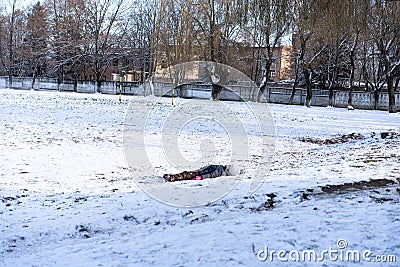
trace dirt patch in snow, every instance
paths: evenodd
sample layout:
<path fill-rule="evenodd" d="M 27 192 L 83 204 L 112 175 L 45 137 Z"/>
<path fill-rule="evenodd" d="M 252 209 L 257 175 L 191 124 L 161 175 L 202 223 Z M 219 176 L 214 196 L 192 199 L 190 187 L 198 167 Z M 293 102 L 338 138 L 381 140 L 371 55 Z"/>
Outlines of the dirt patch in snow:
<path fill-rule="evenodd" d="M 327 145 L 344 143 L 349 142 L 353 140 L 361 140 L 365 138 L 363 135 L 354 133 L 350 133 L 352 134 L 344 135 L 343 135 L 340 137 L 326 139 L 312 138 L 300 138 L 300 141 L 308 143 L 316 144 L 321 145 Z"/>
<path fill-rule="evenodd" d="M 396 185 L 400 182 L 400 177 L 397 182 L 393 180 L 385 179 L 378 179 L 367 181 L 362 181 L 350 183 L 346 183 L 338 185 L 328 185 L 320 187 L 323 193 L 337 193 L 349 191 L 361 190 L 365 190 L 379 188 Z"/>
<path fill-rule="evenodd" d="M 367 181 L 363 181 L 351 183 L 347 183 L 336 185 L 327 185 L 318 187 L 318 189 L 314 189 L 310 188 L 306 190 L 299 193 L 301 201 L 305 201 L 326 196 L 331 196 L 335 197 L 344 194 L 347 198 L 352 197 L 348 194 L 354 193 L 359 194 L 357 193 L 363 194 L 369 197 L 369 199 L 377 203 L 381 203 L 395 201 L 399 199 L 400 189 L 400 177 L 396 180 L 382 179 L 378 179 Z"/>
<path fill-rule="evenodd" d="M 363 181 L 346 183 L 335 185 L 327 185 L 318 187 L 318 189 L 314 189 L 310 188 L 300 192 L 300 197 L 302 201 L 309 200 L 313 197 L 318 197 L 325 195 L 331 195 L 336 196 L 340 194 L 347 194 L 353 192 L 367 192 L 374 193 L 380 195 L 386 188 L 386 192 L 391 194 L 394 192 L 390 189 L 395 187 L 395 192 L 400 193 L 400 178 L 397 178 L 397 180 L 383 179 L 374 179 L 367 181 Z M 370 196 L 370 198 L 377 202 L 393 201 L 393 198 L 378 197 Z"/>
<path fill-rule="evenodd" d="M 275 202 L 276 204 L 275 198 L 278 196 L 274 193 L 270 193 L 266 195 L 267 198 L 265 202 L 258 207 L 249 207 L 250 211 L 255 212 L 259 212 L 267 210 L 272 210 L 275 206 Z"/>
<path fill-rule="evenodd" d="M 367 138 L 367 137 L 361 134 L 357 133 L 350 133 L 352 134 L 348 134 L 337 137 L 325 139 L 323 139 L 307 137 L 300 138 L 300 141 L 313 144 L 321 145 L 325 145 L 340 144 L 345 143 L 356 140 L 362 140 Z M 379 136 L 382 139 L 391 139 L 398 138 L 400 137 L 400 133 L 391 131 L 393 132 L 384 132 L 377 134 L 378 133 L 373 133 L 371 134 L 371 138 Z"/>

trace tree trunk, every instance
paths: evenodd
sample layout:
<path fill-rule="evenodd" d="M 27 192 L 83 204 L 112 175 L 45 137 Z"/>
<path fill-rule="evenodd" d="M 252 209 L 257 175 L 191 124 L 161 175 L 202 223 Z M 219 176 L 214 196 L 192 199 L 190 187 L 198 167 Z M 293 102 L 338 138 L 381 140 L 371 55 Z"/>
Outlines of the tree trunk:
<path fill-rule="evenodd" d="M 309 108 L 311 107 L 312 95 L 312 90 L 310 85 L 308 85 L 307 88 L 306 102 L 306 106 Z"/>
<path fill-rule="evenodd" d="M 349 91 L 348 105 L 351 106 L 353 106 L 353 86 L 350 86 Z"/>
<path fill-rule="evenodd" d="M 299 64 L 299 60 L 297 59 L 296 58 L 295 67 L 295 78 L 292 89 L 291 95 L 289 101 L 289 105 L 291 105 L 293 104 L 296 91 L 296 87 L 298 83 L 299 79 L 299 68 L 300 68 Z"/>
<path fill-rule="evenodd" d="M 390 74 L 389 77 L 387 79 L 388 95 L 389 97 L 389 113 L 397 113 L 397 111 L 395 101 L 395 96 L 393 83 L 394 81 L 393 77 Z"/>
<path fill-rule="evenodd" d="M 9 89 L 12 89 L 13 79 L 13 75 L 9 75 Z"/>
<path fill-rule="evenodd" d="M 62 66 L 61 65 L 59 72 L 59 74 L 57 78 L 57 91 L 61 92 L 59 91 L 61 91 L 61 86 L 63 78 L 62 77 L 63 73 L 62 75 L 63 71 L 61 70 Z"/>
<path fill-rule="evenodd" d="M 307 107 L 311 107 L 312 93 L 312 89 L 310 77 L 310 72 L 305 66 L 303 69 L 303 73 L 305 81 L 306 88 L 307 92 L 306 97 L 306 105 Z"/>
<path fill-rule="evenodd" d="M 257 102 L 261 103 L 262 101 L 263 103 L 264 93 L 267 87 L 267 82 L 263 82 L 260 86 L 257 98 Z"/>
<path fill-rule="evenodd" d="M 101 93 L 102 77 L 100 65 L 96 60 L 95 65 L 96 67 L 95 72 L 97 88 L 97 93 Z"/>
<path fill-rule="evenodd" d="M 384 50 L 384 46 L 380 45 L 379 47 L 381 48 L 381 53 L 384 59 L 384 68 L 386 75 L 386 81 L 388 93 L 389 103 L 389 110 L 388 108 L 389 113 L 397 113 L 397 111 L 395 101 L 394 81 L 394 78 L 391 69 L 392 69 L 392 65 L 387 55 L 387 51 Z"/>
<path fill-rule="evenodd" d="M 101 87 L 102 83 L 101 79 L 97 78 L 97 93 L 101 93 Z"/>
<path fill-rule="evenodd" d="M 36 73 L 36 66 L 35 68 L 32 79 L 31 90 L 34 90 L 35 89 L 36 77 L 37 76 Z"/>
<path fill-rule="evenodd" d="M 329 106 L 331 107 L 335 106 L 333 104 L 333 96 L 334 94 L 333 89 L 334 89 L 333 85 L 330 85 L 329 88 Z"/>
<path fill-rule="evenodd" d="M 76 65 L 74 65 L 73 82 L 73 92 L 77 93 L 78 92 L 77 88 L 78 90 L 77 86 L 78 88 L 78 73 Z"/>
<path fill-rule="evenodd" d="M 378 110 L 379 106 L 379 100 L 380 94 L 379 90 L 375 89 L 377 90 L 374 90 L 374 110 Z"/>
<path fill-rule="evenodd" d="M 353 49 L 350 53 L 350 71 L 349 88 L 349 92 L 348 105 L 351 106 L 353 105 L 353 86 L 354 82 L 355 64 L 355 53 Z"/>
<path fill-rule="evenodd" d="M 222 86 L 216 84 L 212 84 L 212 97 L 214 101 L 218 101 L 220 98 L 220 94 L 223 88 Z"/>
<path fill-rule="evenodd" d="M 296 81 L 293 85 L 291 95 L 289 101 L 289 105 L 292 105 L 293 104 L 296 91 L 296 83 L 297 85 Z"/>
<path fill-rule="evenodd" d="M 264 76 L 262 81 L 260 85 L 259 91 L 257 99 L 257 103 L 258 101 L 260 103 L 264 101 L 264 94 L 267 87 L 267 85 L 269 81 L 269 77 L 271 69 L 272 62 L 269 60 L 267 60 L 265 67 Z"/>
<path fill-rule="evenodd" d="M 215 55 L 215 28 L 216 24 L 215 7 L 215 2 L 216 1 L 212 0 L 211 4 L 210 2 L 211 8 L 211 13 L 209 17 L 209 21 L 210 33 L 208 40 L 209 52 L 210 61 L 215 62 L 216 62 Z"/>

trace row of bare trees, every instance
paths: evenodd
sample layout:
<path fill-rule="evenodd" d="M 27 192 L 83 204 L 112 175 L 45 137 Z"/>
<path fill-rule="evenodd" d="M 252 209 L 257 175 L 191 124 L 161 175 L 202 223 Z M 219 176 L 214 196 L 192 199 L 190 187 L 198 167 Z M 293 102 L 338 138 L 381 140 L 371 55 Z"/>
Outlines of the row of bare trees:
<path fill-rule="evenodd" d="M 375 100 L 375 108 L 378 108 L 379 98 L 381 90 L 387 90 L 389 94 L 389 112 L 396 112 L 395 92 L 398 88 L 400 76 L 400 1 L 366 0 L 333 1 L 327 0 L 254 0 L 238 1 L 232 0 L 162 0 L 157 2 L 156 52 L 158 57 L 162 54 L 167 66 L 196 59 L 214 61 L 230 65 L 240 69 L 260 85 L 259 97 L 261 98 L 271 78 L 271 74 L 279 57 L 286 56 L 275 52 L 290 33 L 294 47 L 291 54 L 293 60 L 291 74 L 294 80 L 291 103 L 294 99 L 296 87 L 299 85 L 307 89 L 306 105 L 310 107 L 314 85 L 330 91 L 330 105 L 333 100 L 333 89 L 349 90 L 349 105 L 352 105 L 354 88 L 362 88 L 374 92 Z"/>
<path fill-rule="evenodd" d="M 355 0 L 341 1 L 319 0 L 109 0 L 44 0 L 24 9 L 17 0 L 9 0 L 0 9 L 0 75 L 9 75 L 11 82 L 13 76 L 46 76 L 57 77 L 60 81 L 65 78 L 75 80 L 88 79 L 97 81 L 99 89 L 110 68 L 119 69 L 123 67 L 140 69 L 142 74 L 156 71 L 156 66 L 164 67 L 194 60 L 214 61 L 232 66 L 242 71 L 259 85 L 261 98 L 280 57 L 287 56 L 275 51 L 284 43 L 293 43 L 293 48 L 290 53 L 292 64 L 289 75 L 293 76 L 293 101 L 297 85 L 307 89 L 307 106 L 311 105 L 313 86 L 329 89 L 331 101 L 335 89 L 341 88 L 349 91 L 349 105 L 351 105 L 353 89 L 361 87 L 374 92 L 377 109 L 380 92 L 387 89 L 389 96 L 390 112 L 395 112 L 395 92 L 398 88 L 400 73 L 400 1 L 380 0 Z"/>
<path fill-rule="evenodd" d="M 137 6 L 133 9 L 132 4 L 125 0 L 51 0 L 39 1 L 26 10 L 22 9 L 18 0 L 12 0 L 4 6 L 0 15 L 0 71 L 1 75 L 8 75 L 11 83 L 14 76 L 32 76 L 35 83 L 35 77 L 42 76 L 56 77 L 61 81 L 66 78 L 76 81 L 81 80 L 97 80 L 99 91 L 102 81 L 106 79 L 105 75 L 110 66 L 133 48 L 143 48 L 140 38 L 144 37 L 135 35 L 138 25 L 134 14 L 138 12 Z"/>
<path fill-rule="evenodd" d="M 296 65 L 296 83 L 302 81 L 307 90 L 307 105 L 310 105 L 312 94 L 311 85 L 315 83 L 330 90 L 330 102 L 332 101 L 333 89 L 340 87 L 346 87 L 349 92 L 348 104 L 352 106 L 352 97 L 353 89 L 361 86 L 375 93 L 375 108 L 378 108 L 379 97 L 381 90 L 386 89 L 389 94 L 389 112 L 396 112 L 394 91 L 398 89 L 400 74 L 400 1 L 371 1 L 359 0 L 339 1 L 318 0 L 314 1 L 297 1 L 296 12 L 293 22 L 294 31 L 298 35 Z"/>

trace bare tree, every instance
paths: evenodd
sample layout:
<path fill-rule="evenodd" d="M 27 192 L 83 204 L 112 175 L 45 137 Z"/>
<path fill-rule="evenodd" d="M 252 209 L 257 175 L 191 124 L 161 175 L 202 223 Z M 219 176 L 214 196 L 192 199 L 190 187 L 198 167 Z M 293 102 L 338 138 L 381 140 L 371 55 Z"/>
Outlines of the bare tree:
<path fill-rule="evenodd" d="M 397 111 L 395 103 L 394 86 L 394 75 L 400 66 L 399 40 L 400 36 L 399 32 L 400 24 L 400 3 L 392 1 L 393 2 L 383 1 L 377 1 L 372 9 L 373 11 L 375 21 L 371 27 L 374 31 L 373 37 L 377 48 L 379 52 L 380 61 L 382 65 L 383 72 L 382 73 L 381 79 L 386 83 L 389 96 L 389 113 L 396 113 Z"/>
<path fill-rule="evenodd" d="M 348 105 L 351 106 L 353 105 L 353 92 L 354 84 L 356 69 L 357 56 L 357 52 L 360 51 L 359 47 L 361 35 L 366 29 L 366 22 L 365 18 L 367 17 L 368 4 L 367 1 L 359 0 L 351 0 L 350 3 L 350 15 L 351 21 L 349 24 L 349 37 L 350 39 L 348 52 L 349 56 L 350 64 L 349 87 L 349 92 Z"/>
<path fill-rule="evenodd" d="M 126 69 L 129 69 L 135 71 L 134 75 L 139 77 L 141 81 L 143 81 L 150 76 L 151 73 L 155 71 L 154 66 L 154 55 L 152 49 L 154 32 L 155 32 L 154 18 L 156 10 L 155 9 L 154 3 L 150 3 L 141 1 L 132 9 L 128 18 L 126 35 L 124 37 L 124 42 L 120 45 L 124 52 L 115 55 L 115 59 L 125 60 L 124 64 Z"/>
<path fill-rule="evenodd" d="M 8 63 L 9 63 L 8 67 L 9 79 L 9 86 L 12 87 L 14 71 L 15 71 L 15 52 L 14 48 L 15 28 L 16 6 L 16 0 L 13 0 L 11 6 L 11 15 L 9 27 L 9 42 L 8 51 L 9 59 Z"/>
<path fill-rule="evenodd" d="M 5 42 L 4 42 L 6 34 L 6 23 L 7 17 L 3 7 L 1 5 L 0 8 L 0 75 L 4 75 L 6 67 L 5 59 L 6 51 Z"/>
<path fill-rule="evenodd" d="M 25 41 L 27 49 L 27 57 L 29 60 L 27 67 L 30 68 L 33 77 L 32 82 L 32 89 L 34 88 L 35 82 L 37 77 L 47 72 L 47 56 L 48 48 L 47 43 L 49 39 L 49 31 L 47 21 L 48 11 L 45 6 L 38 2 L 34 5 L 33 5 L 27 16 L 27 25 L 26 29 L 27 35 Z"/>
<path fill-rule="evenodd" d="M 320 42 L 320 47 L 313 48 L 317 53 L 321 48 L 325 48 L 318 61 L 313 64 L 318 65 L 313 68 L 321 70 L 316 75 L 318 78 L 320 87 L 325 87 L 325 80 L 328 84 L 329 94 L 329 105 L 333 107 L 333 91 L 339 86 L 344 86 L 344 78 L 348 76 L 348 70 L 347 51 L 349 36 L 349 32 L 348 28 L 351 23 L 351 11 L 349 2 L 335 2 L 322 0 L 318 2 L 318 16 L 316 19 L 315 34 L 313 40 L 314 47 L 316 43 Z"/>
<path fill-rule="evenodd" d="M 305 86 L 307 91 L 306 102 L 307 107 L 311 107 L 312 91 L 312 74 L 311 63 L 315 60 L 315 56 L 308 60 L 306 57 L 306 53 L 308 50 L 308 44 L 315 30 L 317 11 L 316 12 L 317 3 L 314 1 L 309 1 L 299 0 L 295 2 L 294 8 L 294 12 L 295 34 L 299 40 L 298 55 L 298 59 L 297 61 L 301 69 L 301 73 L 303 77 Z M 323 50 L 319 50 L 321 51 L 315 55 L 319 55 Z"/>
<path fill-rule="evenodd" d="M 192 1 L 174 0 L 165 0 L 161 2 L 160 10 L 157 19 L 157 34 L 159 38 L 157 46 L 159 59 L 164 67 L 171 66 L 181 63 L 193 60 L 194 56 L 194 52 L 193 48 L 194 42 L 193 37 L 195 29 L 193 25 L 194 13 L 194 6 L 192 5 Z"/>
<path fill-rule="evenodd" d="M 257 101 L 263 101 L 263 96 L 271 76 L 271 69 L 273 64 L 276 59 L 274 53 L 274 49 L 278 46 L 280 46 L 282 37 L 290 30 L 291 22 L 292 22 L 290 14 L 292 10 L 290 8 L 291 1 L 285 0 L 274 1 L 264 0 L 256 0 L 252 1 L 249 1 L 249 5 L 246 9 L 248 10 L 250 16 L 247 20 L 247 30 L 253 37 L 254 45 L 261 48 L 262 56 L 263 60 L 261 61 L 263 65 L 261 67 L 263 71 L 262 79 L 260 84 L 258 98 L 257 96 Z"/>
<path fill-rule="evenodd" d="M 389 96 L 389 113 L 397 113 L 394 94 L 395 92 L 395 77 L 400 67 L 399 38 L 399 34 L 400 20 L 398 14 L 400 11 L 400 3 L 388 1 L 371 1 L 368 6 L 367 21 L 366 29 L 363 32 L 363 74 L 367 84 L 372 90 L 374 94 L 374 108 L 378 109 L 381 90 L 386 86 Z"/>
<path fill-rule="evenodd" d="M 83 35 L 82 31 L 77 22 L 74 12 L 76 7 L 82 7 L 84 1 L 64 0 L 48 0 L 47 5 L 52 9 L 49 17 L 50 21 L 50 41 L 51 49 L 49 54 L 52 58 L 51 66 L 53 70 L 52 73 L 55 73 L 58 79 L 59 91 L 61 83 L 64 79 L 66 74 L 78 59 L 80 55 L 76 50 L 76 38 L 79 34 Z M 79 32 L 75 31 L 79 28 Z"/>
<path fill-rule="evenodd" d="M 25 53 L 24 40 L 26 36 L 26 16 L 25 12 L 18 8 L 18 1 L 14 0 L 8 2 L 9 6 L 5 9 L 10 11 L 1 17 L 1 28 L 0 32 L 2 41 L 0 43 L 0 48 L 1 62 L 4 72 L 8 75 L 9 79 L 9 86 L 12 87 L 13 77 L 21 74 L 25 69 L 26 59 L 24 53 Z"/>
<path fill-rule="evenodd" d="M 121 52 L 121 44 L 123 40 L 123 36 L 126 32 L 126 26 L 124 16 L 129 7 L 125 5 L 126 0 L 111 1 L 113 0 L 88 0 L 90 1 L 85 1 L 87 14 L 85 22 L 85 28 L 84 35 L 85 39 L 84 48 L 84 60 L 94 73 L 97 84 L 97 92 L 101 92 L 101 84 L 104 79 L 105 81 L 105 73 L 111 65 L 114 58 L 113 54 Z"/>

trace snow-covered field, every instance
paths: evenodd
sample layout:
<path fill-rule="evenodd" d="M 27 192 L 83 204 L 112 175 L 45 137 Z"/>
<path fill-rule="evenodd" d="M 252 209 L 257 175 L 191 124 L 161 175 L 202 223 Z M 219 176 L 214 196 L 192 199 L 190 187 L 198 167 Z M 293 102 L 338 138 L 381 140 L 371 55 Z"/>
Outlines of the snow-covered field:
<path fill-rule="evenodd" d="M 237 187 L 222 199 L 199 208 L 177 208 L 160 203 L 141 191 L 130 174 L 124 157 L 123 136 L 125 115 L 131 100 L 138 113 L 147 105 L 155 102 L 152 97 L 124 97 L 120 104 L 117 96 L 4 90 L 0 90 L 0 246 L 0 266 L 400 266 L 400 256 L 400 115 L 383 112 L 312 107 L 308 109 L 301 106 L 269 105 L 276 125 L 276 146 L 270 173 L 261 187 L 253 194 L 248 193 L 249 183 L 242 180 Z M 357 251 L 361 257 L 359 262 L 352 261 Z M 263 104 L 250 104 L 257 108 Z M 164 105 L 170 105 L 167 98 Z"/>

